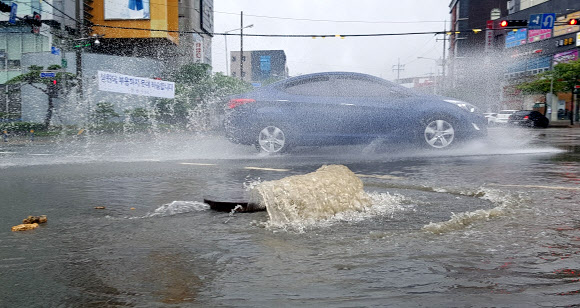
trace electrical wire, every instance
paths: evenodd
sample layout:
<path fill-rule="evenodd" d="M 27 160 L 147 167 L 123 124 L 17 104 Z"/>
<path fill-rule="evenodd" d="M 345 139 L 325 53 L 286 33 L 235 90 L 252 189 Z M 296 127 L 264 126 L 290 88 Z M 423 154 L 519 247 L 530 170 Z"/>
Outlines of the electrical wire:
<path fill-rule="evenodd" d="M 54 6 L 47 1 L 42 2 L 48 5 L 62 14 L 72 20 L 76 22 L 77 23 L 81 23 L 77 19 L 70 16 L 64 12 Z M 62 16 L 57 16 L 59 17 L 64 19 L 64 17 Z"/>
<path fill-rule="evenodd" d="M 347 23 L 355 23 L 378 24 L 394 24 L 415 23 L 440 23 L 444 21 L 371 21 L 349 20 L 339 20 L 319 19 L 297 18 L 260 15 L 256 15 L 248 14 L 244 13 L 244 17 L 248 16 L 251 17 L 287 20 L 303 21 L 320 22 Z M 214 11 L 214 13 L 226 14 L 231 15 L 240 15 L 240 13 L 226 12 Z M 195 7 L 194 9 L 199 12 Z"/>
<path fill-rule="evenodd" d="M 392 36 L 414 35 L 439 34 L 445 34 L 448 32 L 442 31 L 428 31 L 424 32 L 417 32 L 395 33 L 383 33 L 361 34 L 250 34 L 246 33 L 242 36 L 249 37 L 273 37 L 296 38 L 315 38 L 319 37 L 323 38 L 330 37 L 369 37 Z M 191 33 L 199 33 L 196 31 L 165 30 L 159 29 L 152 29 L 131 27 L 111 26 L 107 25 L 93 24 L 92 27 L 108 28 L 130 30 L 155 31 L 161 32 L 180 33 L 186 34 Z M 215 32 L 206 34 L 210 35 L 239 36 L 243 34 L 235 33 L 219 33 Z M 461 31 L 456 31 L 453 33 L 458 33 Z"/>

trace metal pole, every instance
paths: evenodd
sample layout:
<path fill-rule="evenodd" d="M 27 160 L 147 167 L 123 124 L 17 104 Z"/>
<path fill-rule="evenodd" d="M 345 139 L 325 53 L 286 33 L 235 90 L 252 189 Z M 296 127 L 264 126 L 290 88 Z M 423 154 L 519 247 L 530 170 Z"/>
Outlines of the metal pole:
<path fill-rule="evenodd" d="M 226 67 L 226 76 L 229 76 L 229 60 L 227 44 L 227 35 L 224 35 L 225 43 L 226 63 L 225 61 Z M 225 33 L 227 33 L 226 31 Z"/>
<path fill-rule="evenodd" d="M 5 89 L 5 99 L 6 106 L 5 104 L 6 111 L 6 115 L 8 118 L 9 110 L 9 97 L 8 84 L 4 83 Z M 6 71 L 8 77 L 8 64 L 7 55 L 8 54 L 4 53 L 4 68 Z"/>
<path fill-rule="evenodd" d="M 400 84 L 400 58 L 398 58 L 397 71 L 397 83 Z"/>
<path fill-rule="evenodd" d="M 552 105 L 553 103 L 553 89 L 554 75 L 552 71 L 551 81 L 550 83 L 549 102 L 550 107 L 552 110 L 552 114 L 554 114 L 554 106 Z M 546 106 L 544 114 L 545 115 L 547 114 L 548 104 L 546 104 Z M 554 118 L 552 115 L 550 118 L 551 121 L 555 119 Z M 556 109 L 556 121 L 557 119 L 557 107 Z"/>
<path fill-rule="evenodd" d="M 444 35 L 443 42 L 443 56 L 441 66 L 442 64 L 442 79 L 440 85 L 441 89 L 440 93 L 443 94 L 445 89 L 445 84 L 446 80 L 445 76 L 446 72 L 446 39 L 447 41 L 446 34 L 446 19 L 444 22 L 444 32 L 443 37 Z"/>
<path fill-rule="evenodd" d="M 243 80 L 243 58 L 244 60 L 243 53 L 243 11 L 241 11 L 241 16 L 240 14 L 241 20 L 240 39 L 240 79 Z"/>
<path fill-rule="evenodd" d="M 83 97 L 83 91 L 82 68 L 82 48 L 77 48 L 76 53 L 76 67 L 77 89 L 78 93 L 81 101 Z M 84 33 L 84 28 L 81 22 L 81 0 L 76 0 L 76 16 L 75 14 L 78 38 L 82 38 Z"/>

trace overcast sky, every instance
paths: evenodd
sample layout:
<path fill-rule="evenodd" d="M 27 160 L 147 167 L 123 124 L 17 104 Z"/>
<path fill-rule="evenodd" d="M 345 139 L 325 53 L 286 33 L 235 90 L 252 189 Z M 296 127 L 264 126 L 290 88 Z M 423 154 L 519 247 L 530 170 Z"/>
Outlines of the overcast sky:
<path fill-rule="evenodd" d="M 214 0 L 214 31 L 218 33 L 240 28 L 240 11 L 244 11 L 244 25 L 254 24 L 252 28 L 244 29 L 244 33 L 261 34 L 358 34 L 439 31 L 443 30 L 445 20 L 449 21 L 449 0 L 273 0 Z M 325 71 L 350 71 L 366 73 L 392 80 L 397 79 L 397 73 L 393 69 L 400 57 L 400 64 L 405 64 L 404 71 L 399 72 L 401 77 L 427 76 L 440 70 L 435 60 L 416 59 L 422 57 L 441 59 L 443 52 L 443 46 L 442 35 L 436 36 L 431 34 L 387 37 L 353 38 L 276 38 L 244 37 L 244 50 L 285 50 L 290 76 Z M 224 36 L 214 36 L 212 43 L 212 59 L 215 72 L 226 72 L 226 63 Z M 240 50 L 240 36 L 228 36 L 227 46 L 229 51 Z M 324 20 L 331 21 L 308 21 L 299 19 Z"/>

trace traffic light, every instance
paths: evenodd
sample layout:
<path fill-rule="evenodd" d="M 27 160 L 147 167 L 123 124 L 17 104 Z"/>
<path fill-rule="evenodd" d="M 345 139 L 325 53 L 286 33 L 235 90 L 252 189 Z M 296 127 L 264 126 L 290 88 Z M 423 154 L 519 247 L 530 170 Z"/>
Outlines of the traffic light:
<path fill-rule="evenodd" d="M 40 27 L 42 26 L 41 15 L 39 13 L 35 12 L 33 14 L 33 18 L 32 25 L 35 26 Z"/>
<path fill-rule="evenodd" d="M 32 19 L 29 15 L 24 16 L 24 20 L 27 24 L 31 25 L 32 29 L 31 32 L 37 34 L 40 32 L 40 29 L 42 25 L 41 15 L 39 13 L 35 12 L 34 11 Z"/>
<path fill-rule="evenodd" d="M 527 27 L 528 23 L 528 21 L 526 20 L 502 20 L 500 23 L 500 27 L 503 28 L 522 28 Z"/>
<path fill-rule="evenodd" d="M 48 83 L 47 86 L 47 93 L 49 97 L 53 98 L 57 98 L 58 96 L 59 89 L 58 87 L 58 83 L 56 79 L 54 79 Z"/>
<path fill-rule="evenodd" d="M 567 21 L 567 24 L 570 25 L 578 25 L 580 20 L 580 19 L 571 19 Z"/>

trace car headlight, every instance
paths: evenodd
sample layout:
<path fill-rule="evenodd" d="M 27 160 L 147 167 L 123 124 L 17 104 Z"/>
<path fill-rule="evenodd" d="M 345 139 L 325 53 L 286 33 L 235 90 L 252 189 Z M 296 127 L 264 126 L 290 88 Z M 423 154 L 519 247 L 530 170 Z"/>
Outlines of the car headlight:
<path fill-rule="evenodd" d="M 466 102 L 455 100 L 443 100 L 446 102 L 451 103 L 469 112 L 473 112 L 472 113 L 477 111 L 477 107 L 473 105 Z"/>

